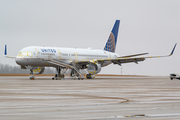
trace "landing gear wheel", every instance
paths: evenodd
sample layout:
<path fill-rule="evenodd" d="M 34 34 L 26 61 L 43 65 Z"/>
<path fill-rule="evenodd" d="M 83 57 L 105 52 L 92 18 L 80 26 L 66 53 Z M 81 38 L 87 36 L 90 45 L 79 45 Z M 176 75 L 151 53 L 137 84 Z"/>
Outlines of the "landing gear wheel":
<path fill-rule="evenodd" d="M 58 74 L 55 74 L 55 77 L 51 78 L 54 80 L 59 80 L 60 78 Z"/>
<path fill-rule="evenodd" d="M 59 77 L 58 76 L 58 74 L 55 74 L 55 78 Z"/>
<path fill-rule="evenodd" d="M 33 75 L 32 74 L 29 78 L 30 80 L 34 80 L 35 79 Z"/>
<path fill-rule="evenodd" d="M 56 80 L 61 80 L 61 78 L 60 77 L 56 77 Z"/>

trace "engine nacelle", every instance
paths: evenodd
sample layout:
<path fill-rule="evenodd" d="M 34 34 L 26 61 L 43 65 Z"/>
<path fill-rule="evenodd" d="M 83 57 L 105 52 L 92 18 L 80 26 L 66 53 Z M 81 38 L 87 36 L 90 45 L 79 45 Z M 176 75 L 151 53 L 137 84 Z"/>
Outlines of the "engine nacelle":
<path fill-rule="evenodd" d="M 42 74 L 44 72 L 45 68 L 43 67 L 34 67 L 33 70 L 33 74 Z"/>
<path fill-rule="evenodd" d="M 92 74 L 96 74 L 100 72 L 101 70 L 101 64 L 97 64 L 91 63 L 92 64 L 88 64 L 87 69 L 88 73 L 94 75 Z"/>

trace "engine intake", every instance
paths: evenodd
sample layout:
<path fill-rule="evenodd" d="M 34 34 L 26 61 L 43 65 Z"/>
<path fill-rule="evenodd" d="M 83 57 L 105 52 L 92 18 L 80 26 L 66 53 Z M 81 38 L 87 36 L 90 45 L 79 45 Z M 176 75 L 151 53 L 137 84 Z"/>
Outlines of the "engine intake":
<path fill-rule="evenodd" d="M 101 70 L 101 64 L 96 64 L 92 63 L 88 65 L 87 68 L 88 73 L 94 75 L 92 74 L 96 74 L 100 72 Z"/>

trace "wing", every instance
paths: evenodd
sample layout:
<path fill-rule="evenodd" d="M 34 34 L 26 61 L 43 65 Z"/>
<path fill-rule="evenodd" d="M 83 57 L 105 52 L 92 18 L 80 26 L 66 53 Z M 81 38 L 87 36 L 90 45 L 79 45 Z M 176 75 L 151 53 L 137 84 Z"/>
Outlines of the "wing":
<path fill-rule="evenodd" d="M 143 61 L 148 58 L 155 58 L 168 57 L 172 55 L 173 55 L 175 48 L 177 44 L 176 43 L 172 51 L 169 55 L 161 56 L 155 56 L 139 57 L 130 57 L 133 56 L 137 56 L 146 54 L 148 53 L 137 54 L 123 57 L 115 58 L 98 59 L 88 59 L 71 61 L 70 64 L 63 63 L 61 60 L 61 62 L 56 60 L 50 60 L 46 61 L 48 62 L 55 65 L 59 66 L 63 68 L 72 68 L 77 69 L 75 68 L 82 69 L 86 68 L 86 65 L 93 63 L 98 63 L 102 64 L 107 61 L 110 61 L 108 62 L 120 65 L 125 63 L 129 63 L 133 62 L 137 64 L 138 62 Z"/>
<path fill-rule="evenodd" d="M 148 58 L 155 58 L 168 57 L 172 55 L 173 55 L 174 51 L 176 47 L 177 44 L 177 42 L 173 48 L 172 52 L 168 55 L 162 56 L 155 56 L 139 57 L 131 57 L 133 56 L 137 56 L 147 54 L 147 53 L 138 54 L 134 55 L 127 56 L 116 58 L 111 58 L 101 59 L 85 60 L 78 60 L 74 62 L 80 65 L 86 65 L 92 63 L 98 63 L 96 62 L 102 63 L 106 61 L 111 61 L 112 63 L 120 65 L 125 63 L 129 63 L 133 62 L 137 64 L 138 62 L 143 61 Z"/>
<path fill-rule="evenodd" d="M 122 58 L 131 57 L 143 55 L 149 54 L 147 53 L 140 53 L 142 54 L 137 54 L 125 56 L 118 57 L 118 58 Z"/>

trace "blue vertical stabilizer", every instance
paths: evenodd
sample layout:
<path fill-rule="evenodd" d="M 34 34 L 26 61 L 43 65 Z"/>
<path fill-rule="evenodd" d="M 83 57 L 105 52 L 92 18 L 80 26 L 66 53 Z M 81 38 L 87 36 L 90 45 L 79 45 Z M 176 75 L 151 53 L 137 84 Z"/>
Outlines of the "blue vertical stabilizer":
<path fill-rule="evenodd" d="M 116 21 L 112 30 L 109 36 L 108 41 L 107 41 L 105 46 L 104 49 L 105 51 L 114 52 L 115 52 L 116 45 L 117 41 L 118 33 L 119 28 L 120 20 L 116 20 Z"/>
<path fill-rule="evenodd" d="M 7 45 L 5 45 L 5 48 L 4 55 L 7 55 Z"/>

